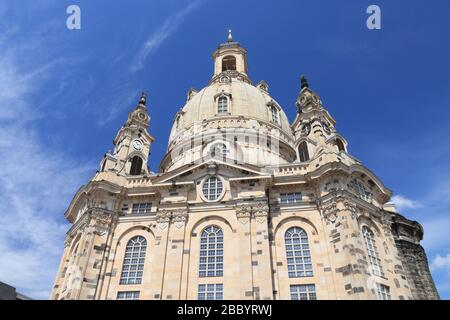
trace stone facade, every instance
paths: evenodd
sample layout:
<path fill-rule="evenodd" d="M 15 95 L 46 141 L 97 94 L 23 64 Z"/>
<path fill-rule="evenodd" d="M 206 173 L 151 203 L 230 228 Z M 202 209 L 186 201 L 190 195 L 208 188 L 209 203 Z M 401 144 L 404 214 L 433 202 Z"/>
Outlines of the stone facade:
<path fill-rule="evenodd" d="M 429 270 L 426 255 L 420 244 L 423 234 L 422 227 L 398 214 L 389 200 L 392 194 L 374 174 L 347 152 L 347 142 L 335 129 L 336 122 L 324 107 L 317 93 L 310 89 L 306 79 L 302 78 L 295 121 L 290 124 L 280 105 L 270 96 L 267 83 L 263 81 L 254 86 L 248 76 L 246 51 L 229 36 L 228 42 L 219 46 L 212 56 L 215 62 L 214 74 L 207 87 L 199 91 L 192 89 L 188 91 L 186 104 L 175 116 L 166 154 L 156 174 L 146 166 L 153 138 L 147 131 L 150 121 L 145 94 L 114 139 L 115 151 L 103 157 L 98 173 L 77 192 L 64 216 L 73 224 L 68 232 L 60 265 L 51 295 L 51 299 L 196 299 L 200 298 L 265 300 L 306 298 L 313 299 L 439 299 Z"/>

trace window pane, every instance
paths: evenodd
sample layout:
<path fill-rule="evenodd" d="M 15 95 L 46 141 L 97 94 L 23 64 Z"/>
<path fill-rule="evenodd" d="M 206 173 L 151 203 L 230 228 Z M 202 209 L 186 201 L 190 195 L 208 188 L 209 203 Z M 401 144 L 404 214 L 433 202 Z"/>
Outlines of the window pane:
<path fill-rule="evenodd" d="M 317 300 L 315 285 L 313 284 L 309 284 L 305 285 L 290 285 L 291 300 Z"/>
<path fill-rule="evenodd" d="M 368 255 L 368 259 L 371 266 L 372 273 L 375 275 L 380 276 L 384 276 L 384 273 L 381 265 L 381 261 L 379 258 L 379 256 L 372 231 L 367 228 L 368 227 L 363 227 L 363 235 L 365 242 Z"/>
<path fill-rule="evenodd" d="M 147 243 L 144 237 L 140 236 L 137 236 L 131 239 L 130 239 L 126 246 L 125 257 L 134 256 L 140 256 L 140 259 L 134 258 L 132 259 L 124 258 L 121 276 L 120 284 L 141 284 L 142 278 L 144 265 Z M 136 270 L 140 270 L 137 273 Z"/>
<path fill-rule="evenodd" d="M 117 293 L 117 300 L 139 300 L 140 292 L 138 291 L 123 291 Z"/>
<path fill-rule="evenodd" d="M 308 277 L 313 275 L 310 252 L 309 248 L 308 239 L 305 231 L 298 227 L 292 227 L 286 231 L 285 236 L 285 245 L 287 260 L 287 265 L 288 275 L 290 278 L 299 277 Z"/>
<path fill-rule="evenodd" d="M 200 250 L 199 273 L 199 277 L 219 277 L 223 275 L 223 242 L 222 231 L 219 227 L 215 226 L 207 226 L 203 231 L 201 235 L 200 243 L 200 247 L 207 247 L 208 250 Z"/>
<path fill-rule="evenodd" d="M 201 300 L 223 300 L 223 284 L 210 284 L 204 285 L 206 284 L 200 284 L 198 287 L 198 299 Z"/>
<path fill-rule="evenodd" d="M 206 199 L 211 201 L 216 200 L 219 198 L 222 193 L 223 189 L 223 185 L 222 181 L 218 178 L 214 176 L 212 176 L 204 181 L 202 188 L 203 194 Z"/>

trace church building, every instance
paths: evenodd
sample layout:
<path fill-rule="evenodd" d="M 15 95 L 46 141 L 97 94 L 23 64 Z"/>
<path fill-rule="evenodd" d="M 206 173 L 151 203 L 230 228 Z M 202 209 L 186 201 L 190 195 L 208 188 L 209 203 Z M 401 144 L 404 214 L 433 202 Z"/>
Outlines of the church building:
<path fill-rule="evenodd" d="M 420 243 L 424 232 L 421 225 L 402 216 L 390 201 L 392 193 L 376 175 L 348 152 L 348 142 L 336 129 L 336 121 L 325 107 L 320 97 L 302 76 L 297 100 L 295 121 L 290 122 L 280 104 L 272 97 L 265 80 L 254 84 L 249 76 L 246 51 L 240 44 L 234 41 L 230 32 L 226 43 L 221 44 L 213 54 L 214 65 L 213 74 L 207 86 L 201 90 L 189 89 L 184 106 L 175 114 L 166 152 L 156 173 L 149 170 L 148 163 L 153 137 L 151 131 L 148 99 L 145 93 L 114 138 L 114 151 L 105 154 L 94 177 L 78 190 L 64 215 L 71 225 L 64 243 L 64 249 L 50 299 L 79 299 L 102 300 L 131 299 L 194 299 L 206 300 L 249 299 L 260 300 L 373 299 L 388 300 L 439 299 L 429 268 L 425 252 Z"/>

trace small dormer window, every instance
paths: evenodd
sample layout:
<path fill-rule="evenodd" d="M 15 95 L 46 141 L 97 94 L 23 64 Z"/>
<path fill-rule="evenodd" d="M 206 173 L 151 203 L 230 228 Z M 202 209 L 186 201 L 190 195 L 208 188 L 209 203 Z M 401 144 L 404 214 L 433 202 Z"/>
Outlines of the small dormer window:
<path fill-rule="evenodd" d="M 228 98 L 224 96 L 220 96 L 218 100 L 218 104 L 217 107 L 218 113 L 228 113 Z"/>
<path fill-rule="evenodd" d="M 223 58 L 222 63 L 222 71 L 235 70 L 236 70 L 236 58 L 233 56 L 227 56 Z"/>
<path fill-rule="evenodd" d="M 275 106 L 271 106 L 269 107 L 270 109 L 272 120 L 273 123 L 279 124 L 279 114 L 278 110 Z"/>

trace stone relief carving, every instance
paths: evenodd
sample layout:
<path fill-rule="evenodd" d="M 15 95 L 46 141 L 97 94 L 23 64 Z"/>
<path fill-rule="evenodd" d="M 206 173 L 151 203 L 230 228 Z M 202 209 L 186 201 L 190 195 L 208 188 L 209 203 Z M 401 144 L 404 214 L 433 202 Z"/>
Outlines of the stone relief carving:
<path fill-rule="evenodd" d="M 167 227 L 168 227 L 169 223 L 173 222 L 176 227 L 179 228 L 183 227 L 186 223 L 188 219 L 188 215 L 186 210 L 182 209 L 168 210 L 163 209 L 163 210 L 158 211 L 156 215 L 156 219 L 158 227 L 163 230 Z"/>
<path fill-rule="evenodd" d="M 251 216 L 251 206 L 247 205 L 238 205 L 236 208 L 236 215 L 239 221 L 243 224 L 247 223 L 249 220 Z"/>
<path fill-rule="evenodd" d="M 107 233 L 110 228 L 111 224 L 115 218 L 115 214 L 111 212 L 107 212 L 99 208 L 93 208 L 90 215 L 92 220 L 94 221 L 93 230 L 101 236 Z"/>
<path fill-rule="evenodd" d="M 337 207 L 337 203 L 335 202 L 333 202 L 327 206 L 323 208 L 323 217 L 327 220 L 332 223 L 334 223 L 336 222 L 338 218 L 338 214 L 339 210 Z"/>
<path fill-rule="evenodd" d="M 172 220 L 174 224 L 177 228 L 181 228 L 186 224 L 188 217 L 188 215 L 186 211 L 184 210 L 177 210 L 173 212 L 172 216 Z"/>
<path fill-rule="evenodd" d="M 344 202 L 345 209 L 349 211 L 352 219 L 357 219 L 361 214 L 358 209 L 356 205 L 354 203 L 347 201 Z"/>
<path fill-rule="evenodd" d="M 262 223 L 266 220 L 268 216 L 269 210 L 267 203 L 263 202 L 259 202 L 255 204 L 244 204 L 236 206 L 236 216 L 243 225 L 249 221 L 251 217 L 254 217 L 258 223 Z"/>

